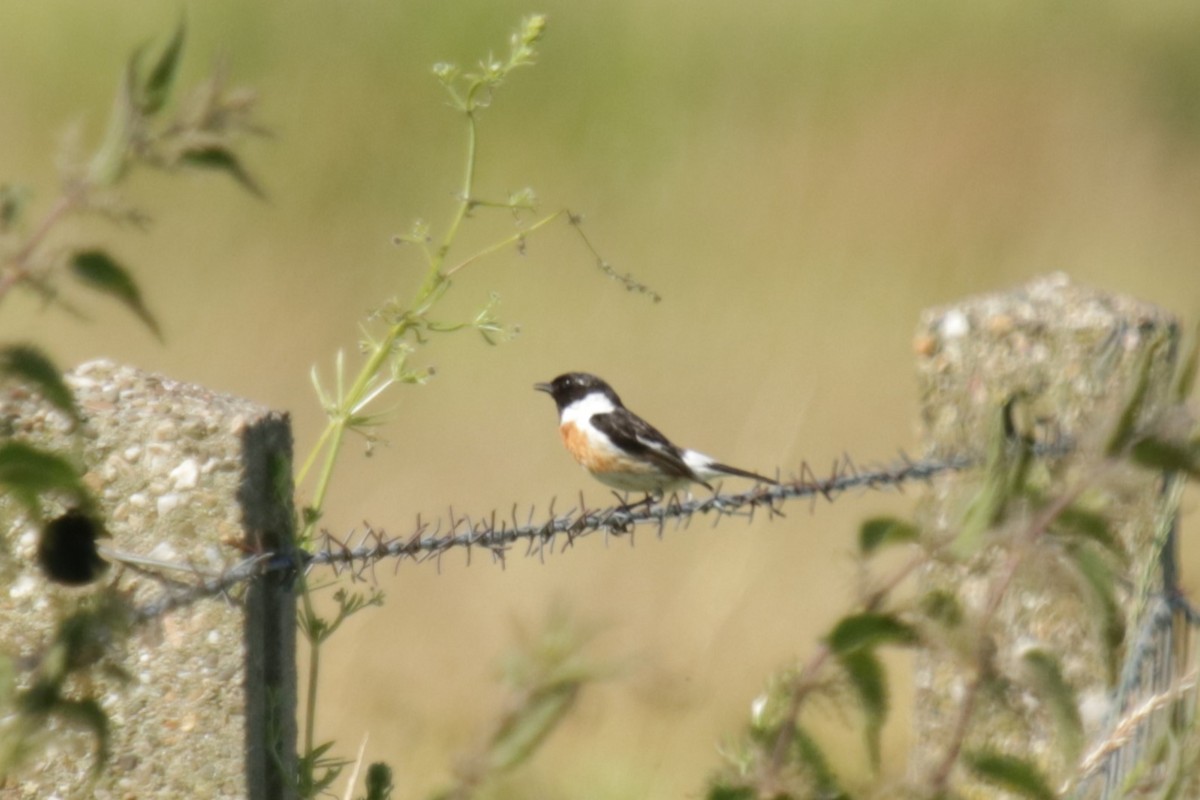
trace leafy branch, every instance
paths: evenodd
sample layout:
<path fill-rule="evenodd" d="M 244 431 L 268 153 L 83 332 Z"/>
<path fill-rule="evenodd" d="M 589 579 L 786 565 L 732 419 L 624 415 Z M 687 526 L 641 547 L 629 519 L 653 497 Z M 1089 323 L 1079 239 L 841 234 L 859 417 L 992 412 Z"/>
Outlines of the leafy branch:
<path fill-rule="evenodd" d="M 126 305 L 159 340 L 162 331 L 131 271 L 108 251 L 90 243 L 54 236 L 66 220 L 75 215 L 96 214 L 114 223 L 144 227 L 151 217 L 123 198 L 119 190 L 135 167 L 217 169 L 232 175 L 245 189 L 260 193 L 233 150 L 242 133 L 266 133 L 252 118 L 254 94 L 246 89 L 227 90 L 221 67 L 187 94 L 172 120 L 163 119 L 173 94 L 186 39 L 186 26 L 182 20 L 170 39 L 147 66 L 144 47 L 136 48 L 122 71 L 104 139 L 87 159 L 69 158 L 61 176 L 62 189 L 38 222 L 27 225 L 30 190 L 10 184 L 0 185 L 0 303 L 19 286 L 76 316 L 83 316 L 61 293 L 58 283 L 64 270 L 77 284 Z M 75 457 L 46 451 L 36 445 L 13 441 L 0 446 L 0 490 L 17 501 L 33 520 L 41 520 L 47 499 L 94 517 L 99 511 L 81 480 L 82 468 Z M 33 389 L 76 424 L 82 419 L 59 368 L 35 344 L 0 345 L 0 380 Z"/>
<path fill-rule="evenodd" d="M 533 64 L 536 54 L 534 47 L 544 33 L 546 21 L 542 15 L 526 18 L 512 38 L 509 56 L 503 60 L 488 56 L 476 72 L 462 74 L 456 66 L 443 63 L 434 66 L 434 73 L 451 99 L 451 106 L 462 115 L 467 129 L 463 178 L 451 217 L 439 242 L 435 246 L 429 224 L 419 220 L 408 234 L 395 237 L 397 242 L 417 245 L 427 262 L 423 278 L 409 303 L 390 301 L 372 315 L 372 320 L 383 328 L 378 334 L 365 330 L 360 347 L 366 358 L 353 378 L 346 379 L 344 357 L 339 353 L 335 366 L 335 392 L 325 389 L 314 367 L 313 382 L 329 421 L 297 473 L 297 483 L 302 485 L 320 460 L 300 537 L 302 543 L 309 543 L 325 502 L 346 431 L 364 432 L 380 420 L 367 409 L 385 392 L 398 383 L 421 383 L 429 377 L 428 371 L 409 369 L 408 362 L 416 347 L 425 342 L 425 335 L 479 325 L 445 325 L 432 320 L 429 315 L 451 286 L 450 275 L 444 265 L 463 223 L 478 203 L 474 198 L 477 155 L 477 115 L 490 104 L 495 92 L 514 70 Z M 528 204 L 524 196 L 501 207 L 517 211 Z M 489 320 L 487 333 L 495 333 Z"/>
<path fill-rule="evenodd" d="M 61 179 L 62 189 L 45 214 L 23 234 L 30 192 L 13 186 L 0 187 L 0 302 L 18 285 L 79 316 L 74 306 L 60 296 L 55 277 L 64 265 L 81 286 L 105 294 L 127 306 L 161 340 L 162 334 L 129 269 L 110 253 L 92 245 L 73 243 L 53 247 L 54 232 L 72 215 L 97 214 L 117 223 L 143 228 L 151 221 L 148 214 L 125 200 L 118 191 L 137 165 L 167 170 L 194 169 L 223 171 L 256 197 L 264 195 L 235 152 L 235 143 L 244 133 L 263 135 L 267 132 L 252 119 L 255 95 L 247 89 L 229 89 L 221 66 L 188 93 L 172 120 L 163 119 L 174 90 L 186 38 L 186 24 L 181 21 L 169 42 L 148 66 L 144 64 L 144 47 L 134 51 L 121 74 L 104 137 L 93 153 L 83 160 L 70 156 Z"/>

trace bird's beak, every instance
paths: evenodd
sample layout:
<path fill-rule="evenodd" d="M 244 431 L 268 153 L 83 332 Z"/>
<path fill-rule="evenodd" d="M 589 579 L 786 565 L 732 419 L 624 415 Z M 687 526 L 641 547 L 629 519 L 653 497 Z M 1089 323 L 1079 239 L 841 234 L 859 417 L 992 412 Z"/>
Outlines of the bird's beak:
<path fill-rule="evenodd" d="M 533 385 L 535 390 L 544 392 L 553 394 L 553 386 L 549 383 L 540 382 Z"/>

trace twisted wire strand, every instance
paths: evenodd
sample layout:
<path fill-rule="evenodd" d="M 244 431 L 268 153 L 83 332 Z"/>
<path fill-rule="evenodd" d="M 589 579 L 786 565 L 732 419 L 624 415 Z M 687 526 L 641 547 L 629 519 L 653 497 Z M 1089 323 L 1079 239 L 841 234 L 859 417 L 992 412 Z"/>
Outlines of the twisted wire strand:
<path fill-rule="evenodd" d="M 501 566 L 518 545 L 524 542 L 524 556 L 544 559 L 547 554 L 568 549 L 579 539 L 598 533 L 608 537 L 633 537 L 637 527 L 653 527 L 661 537 L 670 523 L 676 528 L 688 526 L 697 515 L 710 515 L 714 526 L 729 518 L 742 518 L 750 522 L 763 513 L 769 519 L 784 515 L 782 505 L 788 501 L 809 499 L 811 510 L 820 499 L 830 503 L 849 490 L 903 490 L 905 485 L 980 465 L 982 458 L 969 455 L 934 456 L 916 461 L 902 452 L 889 466 L 860 467 L 847 453 L 834 460 L 827 472 L 818 473 L 807 463 L 802 464 L 794 480 L 774 485 L 760 485 L 739 493 L 716 492 L 710 496 L 696 497 L 675 493 L 651 503 L 649 498 L 636 502 L 617 496 L 617 504 L 603 508 L 588 507 L 581 493 L 576 504 L 562 512 L 553 498 L 541 518 L 533 505 L 523 514 L 515 503 L 504 515 L 496 510 L 481 516 L 458 513 L 451 506 L 444 515 L 430 519 L 418 513 L 413 528 L 401 535 L 367 524 L 341 535 L 323 529 L 312 552 L 301 550 L 256 554 L 239 561 L 218 574 L 195 572 L 195 582 L 181 586 L 178 575 L 162 579 L 163 595 L 135 609 L 135 619 L 145 621 L 216 595 L 229 596 L 245 582 L 274 573 L 287 582 L 299 572 L 327 566 L 336 576 L 348 572 L 354 580 L 374 580 L 376 567 L 381 561 L 394 560 L 394 570 L 405 560 L 438 562 L 447 552 L 463 550 L 469 564 L 476 550 L 482 550 Z M 1037 454 L 1051 457 L 1069 452 L 1069 443 L 1034 447 Z M 186 572 L 189 566 L 181 563 L 173 572 Z"/>

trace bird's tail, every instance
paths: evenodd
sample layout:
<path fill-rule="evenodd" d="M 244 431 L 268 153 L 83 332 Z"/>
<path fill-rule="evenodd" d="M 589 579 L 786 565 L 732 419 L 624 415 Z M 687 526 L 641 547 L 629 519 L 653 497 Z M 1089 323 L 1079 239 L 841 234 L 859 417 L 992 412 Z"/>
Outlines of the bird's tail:
<path fill-rule="evenodd" d="M 708 469 L 716 473 L 736 476 L 745 478 L 772 485 L 779 485 L 779 481 L 759 474 L 727 465 L 714 462 L 707 465 Z"/>
<path fill-rule="evenodd" d="M 778 485 L 778 481 L 759 474 L 716 462 L 714 459 L 702 453 L 692 450 L 683 450 L 680 455 L 689 468 L 691 468 L 701 481 L 705 482 L 725 476 L 734 476 L 741 477 L 772 485 Z"/>

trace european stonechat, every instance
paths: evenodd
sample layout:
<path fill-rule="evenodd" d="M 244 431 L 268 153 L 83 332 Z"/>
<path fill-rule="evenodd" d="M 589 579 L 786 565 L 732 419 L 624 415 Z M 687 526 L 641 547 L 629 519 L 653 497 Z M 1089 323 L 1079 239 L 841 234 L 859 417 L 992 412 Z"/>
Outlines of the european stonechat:
<path fill-rule="evenodd" d="M 566 448 L 579 464 L 606 485 L 624 491 L 658 494 L 694 483 L 713 489 L 710 481 L 726 476 L 737 476 L 771 484 L 779 482 L 758 474 L 719 463 L 710 457 L 694 450 L 678 447 L 654 427 L 626 408 L 616 393 L 605 381 L 589 373 L 573 372 L 558 376 L 552 382 L 535 384 L 534 389 L 549 393 L 556 403 L 560 419 L 560 434 Z"/>

